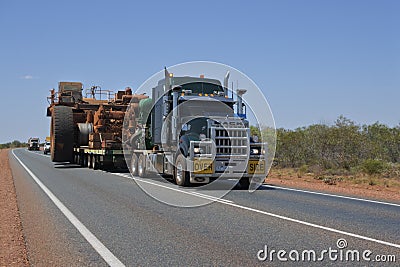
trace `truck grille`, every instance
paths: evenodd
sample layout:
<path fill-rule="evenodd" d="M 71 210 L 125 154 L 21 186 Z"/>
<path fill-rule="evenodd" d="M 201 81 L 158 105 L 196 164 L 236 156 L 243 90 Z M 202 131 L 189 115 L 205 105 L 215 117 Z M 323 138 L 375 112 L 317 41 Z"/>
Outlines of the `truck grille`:
<path fill-rule="evenodd" d="M 216 156 L 242 156 L 246 157 L 248 154 L 248 139 L 248 128 L 246 128 L 241 121 L 235 121 L 225 121 L 220 124 L 214 124 L 211 128 L 211 134 L 215 141 L 216 147 Z"/>

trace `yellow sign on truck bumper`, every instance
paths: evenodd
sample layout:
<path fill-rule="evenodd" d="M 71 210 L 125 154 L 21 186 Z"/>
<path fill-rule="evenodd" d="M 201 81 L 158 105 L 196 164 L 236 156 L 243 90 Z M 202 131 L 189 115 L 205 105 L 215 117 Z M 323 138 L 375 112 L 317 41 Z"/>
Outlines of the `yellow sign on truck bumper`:
<path fill-rule="evenodd" d="M 193 164 L 193 172 L 196 174 L 212 174 L 213 172 L 213 160 L 211 159 L 194 159 Z"/>
<path fill-rule="evenodd" d="M 248 174 L 265 174 L 266 166 L 265 160 L 249 160 L 248 167 Z"/>

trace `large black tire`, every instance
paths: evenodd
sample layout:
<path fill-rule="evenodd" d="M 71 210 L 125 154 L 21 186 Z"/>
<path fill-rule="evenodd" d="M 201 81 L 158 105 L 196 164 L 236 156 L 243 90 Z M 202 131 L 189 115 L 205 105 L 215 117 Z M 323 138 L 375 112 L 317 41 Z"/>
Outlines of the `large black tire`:
<path fill-rule="evenodd" d="M 182 154 L 178 154 L 175 164 L 175 171 L 174 176 L 176 184 L 180 186 L 189 186 L 191 185 L 190 180 L 190 175 L 188 170 L 187 172 L 187 164 L 186 159 Z"/>
<path fill-rule="evenodd" d="M 133 176 L 137 176 L 138 174 L 138 158 L 136 154 L 134 153 L 133 152 L 130 164 L 130 171 L 132 175 Z"/>
<path fill-rule="evenodd" d="M 73 162 L 73 153 L 74 135 L 74 131 L 73 112 L 71 107 L 63 106 L 54 106 L 54 107 L 51 119 L 51 160 L 54 162 Z"/>
<path fill-rule="evenodd" d="M 88 154 L 87 166 L 89 169 L 93 169 L 94 162 L 94 158 L 93 154 Z"/>
<path fill-rule="evenodd" d="M 100 169 L 101 165 L 100 164 L 100 159 L 98 155 L 94 155 L 93 161 L 94 159 L 93 165 L 93 169 L 96 170 Z"/>
<path fill-rule="evenodd" d="M 244 177 L 240 179 L 239 182 L 240 188 L 244 190 L 248 190 L 250 185 L 250 179 L 248 177 Z"/>
<path fill-rule="evenodd" d="M 138 163 L 138 173 L 139 177 L 145 177 L 146 175 L 146 159 L 144 154 L 142 154 L 139 156 Z"/>

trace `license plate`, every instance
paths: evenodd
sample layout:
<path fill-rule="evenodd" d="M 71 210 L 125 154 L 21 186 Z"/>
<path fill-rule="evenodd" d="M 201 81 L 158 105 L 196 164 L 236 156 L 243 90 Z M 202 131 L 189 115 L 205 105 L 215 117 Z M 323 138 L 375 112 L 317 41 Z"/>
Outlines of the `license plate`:
<path fill-rule="evenodd" d="M 265 160 L 255 161 L 257 160 L 250 160 L 248 164 L 248 173 L 251 174 L 265 174 L 265 170 L 266 166 L 265 165 Z"/>
<path fill-rule="evenodd" d="M 193 162 L 193 172 L 197 174 L 212 174 L 213 172 L 213 160 L 209 159 L 195 159 Z"/>

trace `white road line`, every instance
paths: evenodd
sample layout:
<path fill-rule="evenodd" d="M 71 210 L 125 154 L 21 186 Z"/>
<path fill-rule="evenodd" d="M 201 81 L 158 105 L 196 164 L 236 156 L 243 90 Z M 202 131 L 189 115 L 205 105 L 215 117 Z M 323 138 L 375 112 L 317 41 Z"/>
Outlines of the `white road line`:
<path fill-rule="evenodd" d="M 368 237 L 348 232 L 324 226 L 311 223 L 305 221 L 299 220 L 284 216 L 264 211 L 248 207 L 233 203 L 230 203 L 223 200 L 214 198 L 213 200 L 222 204 L 227 205 L 241 209 L 250 211 L 261 214 L 280 219 L 300 224 L 319 229 L 352 237 L 381 244 L 392 247 L 400 248 L 400 244 L 397 244 L 389 242 Z M 173 188 L 167 186 L 154 183 L 150 181 L 145 180 L 132 177 L 129 177 L 129 179 L 139 180 L 139 181 L 161 187 L 187 194 L 192 194 L 188 192 L 179 189 Z M 208 197 L 199 195 L 194 196 L 209 199 Z M 116 175 L 128 178 L 128 177 L 113 173 Z"/>
<path fill-rule="evenodd" d="M 141 182 L 153 184 L 158 186 L 161 187 L 187 194 L 201 198 L 202 198 L 210 200 L 217 201 L 217 200 L 222 202 L 233 203 L 233 201 L 222 199 L 212 196 L 205 194 L 197 193 L 199 192 L 183 191 L 178 189 L 163 185 L 149 182 L 143 179 L 139 178 L 133 177 L 130 175 L 118 173 L 111 173 L 111 174 L 129 179 Z"/>
<path fill-rule="evenodd" d="M 111 266 L 125 266 L 106 246 L 99 241 L 95 235 L 90 232 L 84 224 L 80 222 L 76 216 L 46 187 L 32 171 L 15 155 L 14 150 L 11 151 L 13 155 L 21 165 L 33 179 L 52 201 L 57 207 L 67 218 L 72 224 L 90 244 L 105 261 Z"/>
<path fill-rule="evenodd" d="M 283 187 L 271 185 L 261 185 L 264 187 L 273 188 L 291 191 L 301 192 L 311 194 L 327 196 L 332 197 L 347 199 L 359 201 L 368 202 L 378 204 L 388 205 L 393 206 L 400 207 L 400 204 L 372 200 L 359 198 L 344 196 L 326 193 L 310 191 Z"/>
<path fill-rule="evenodd" d="M 35 151 L 31 151 L 27 150 L 28 152 L 33 154 L 42 156 L 46 157 L 50 157 L 50 155 L 36 152 Z"/>

